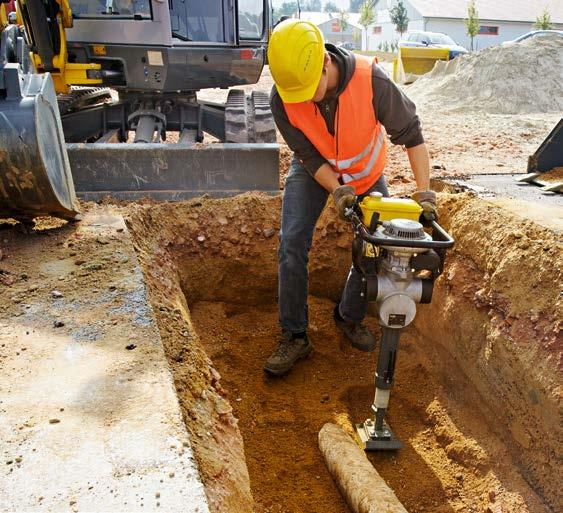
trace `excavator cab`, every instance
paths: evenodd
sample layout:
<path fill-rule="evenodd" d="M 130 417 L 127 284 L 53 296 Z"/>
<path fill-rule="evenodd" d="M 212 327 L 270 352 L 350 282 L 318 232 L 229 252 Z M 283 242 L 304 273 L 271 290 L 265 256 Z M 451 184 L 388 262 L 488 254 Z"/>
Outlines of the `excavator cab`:
<path fill-rule="evenodd" d="M 264 66 L 269 24 L 269 6 L 267 0 L 168 0 L 17 0 L 19 25 L 2 24 L 0 47 L 0 215 L 22 218 L 48 214 L 71 218 L 77 214 L 75 193 L 89 200 L 108 195 L 127 200 L 147 195 L 159 199 L 182 199 L 206 193 L 222 197 L 250 190 L 279 191 L 278 148 L 267 93 L 254 92 L 248 96 L 241 90 L 230 90 L 226 103 L 201 101 L 196 94 L 204 88 L 222 88 L 257 83 Z M 218 143 L 201 146 L 205 133 L 213 136 Z"/>

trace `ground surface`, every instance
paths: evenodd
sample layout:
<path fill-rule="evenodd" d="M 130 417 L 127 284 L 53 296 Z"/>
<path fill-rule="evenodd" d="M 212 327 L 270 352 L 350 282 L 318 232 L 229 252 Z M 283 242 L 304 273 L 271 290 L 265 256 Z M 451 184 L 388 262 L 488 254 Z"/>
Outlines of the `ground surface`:
<path fill-rule="evenodd" d="M 439 105 L 431 105 L 419 110 L 424 137 L 428 145 L 434 176 L 462 176 L 471 174 L 494 173 L 525 173 L 527 168 L 527 160 L 560 119 L 560 113 L 544 113 L 520 115 L 510 115 L 490 114 L 486 112 L 456 113 L 441 113 Z M 390 145 L 389 158 L 385 173 L 395 193 L 401 193 L 411 190 L 414 183 L 406 154 L 402 147 Z M 249 91 L 256 89 L 269 92 L 274 82 L 266 67 L 258 84 L 241 88 Z M 225 101 L 228 91 L 218 89 L 202 92 L 200 97 L 216 101 Z M 286 170 L 290 162 L 290 153 L 282 139 L 278 136 L 282 149 L 282 170 Z M 409 94 L 409 86 L 403 86 L 404 93 Z"/>
<path fill-rule="evenodd" d="M 327 210 L 317 228 L 311 263 L 311 336 L 316 351 L 289 376 L 278 380 L 264 379 L 261 368 L 277 337 L 276 288 L 276 254 L 280 199 L 249 195 L 226 201 L 197 200 L 176 205 L 158 205 L 148 202 L 120 205 L 119 211 L 127 217 L 146 278 L 149 295 L 212 512 L 249 513 L 253 495 L 257 513 L 339 513 L 348 511 L 324 466 L 316 445 L 316 433 L 323 423 L 335 420 L 345 426 L 366 418 L 372 400 L 374 355 L 366 356 L 343 345 L 329 317 L 349 267 L 350 231 Z M 400 353 L 397 385 L 393 392 L 389 420 L 406 446 L 400 454 L 371 456 L 374 465 L 410 511 L 517 513 L 558 512 L 556 485 L 557 480 L 557 391 L 552 378 L 560 367 L 561 348 L 553 340 L 557 273 L 557 223 L 548 234 L 526 221 L 493 239 L 495 251 L 487 252 L 488 239 L 473 237 L 478 224 L 471 224 L 471 203 L 467 203 L 464 223 L 449 220 L 466 238 L 450 262 L 453 271 L 441 281 L 437 310 L 404 336 Z M 436 175 L 525 172 L 527 159 L 558 119 L 558 115 L 505 116 L 440 114 L 439 109 L 420 112 Z M 0 234 L 0 294 L 7 298 L 26 284 L 18 268 L 19 228 L 3 225 Z M 415 187 L 404 151 L 396 146 L 390 150 L 387 175 L 392 194 L 406 194 Z M 112 237 L 104 243 L 81 244 L 78 249 L 64 248 L 83 266 L 98 259 L 100 250 L 119 256 L 120 246 Z M 82 301 L 94 301 L 102 287 L 98 276 L 93 273 L 79 290 Z M 37 263 L 44 257 L 44 244 L 26 244 L 25 258 Z M 76 293 L 74 281 L 51 279 L 64 294 Z M 487 223 L 491 206 L 479 206 L 476 223 Z M 282 147 L 282 173 L 287 170 L 291 153 Z M 268 91 L 272 80 L 266 72 L 258 87 Z M 527 411 L 535 411 L 532 427 L 521 422 Z M 24 367 L 26 354 L 10 355 Z M 518 276 L 519 258 L 526 262 L 523 276 Z M 212 91 L 205 94 L 216 99 L 227 93 Z M 13 310 L 2 305 L 5 322 Z M 530 375 L 534 375 L 534 386 L 525 386 Z M 498 399 L 503 408 L 487 407 Z M 111 268 L 103 279 L 112 282 Z M 95 211 L 96 205 L 85 205 L 86 211 Z M 494 226 L 508 223 L 502 216 Z"/>
<path fill-rule="evenodd" d="M 93 206 L 81 223 L 41 221 L 33 232 L 22 233 L 22 227 L 0 223 L 0 404 L 0 511 L 18 513 L 30 511 L 187 511 L 203 513 L 208 511 L 204 490 L 198 473 L 155 321 L 147 301 L 143 277 L 123 218 L 106 209 Z"/>

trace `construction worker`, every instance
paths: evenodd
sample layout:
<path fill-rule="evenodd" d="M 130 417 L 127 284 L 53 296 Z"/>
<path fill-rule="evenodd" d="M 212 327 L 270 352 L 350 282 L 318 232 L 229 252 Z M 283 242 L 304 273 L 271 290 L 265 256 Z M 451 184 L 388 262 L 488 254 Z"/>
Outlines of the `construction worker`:
<path fill-rule="evenodd" d="M 294 155 L 286 180 L 283 201 L 279 254 L 279 319 L 283 334 L 278 345 L 263 367 L 269 374 L 280 375 L 289 371 L 297 360 L 308 355 L 312 349 L 307 333 L 308 256 L 316 223 L 330 194 L 339 217 L 343 218 L 345 209 L 369 193 L 376 191 L 389 196 L 383 172 L 386 161 L 387 133 L 394 144 L 405 146 L 418 190 L 412 197 L 424 208 L 424 215 L 430 218 L 436 214 L 436 194 L 429 189 L 429 158 L 414 104 L 395 86 L 374 60 L 325 43 L 319 29 L 311 23 L 296 19 L 289 19 L 278 24 L 271 35 L 268 50 L 270 70 L 275 83 L 271 95 L 271 108 L 278 128 Z M 356 349 L 372 352 L 376 345 L 375 337 L 362 322 L 367 310 L 361 275 L 352 266 L 340 302 L 334 309 L 334 321 Z"/>

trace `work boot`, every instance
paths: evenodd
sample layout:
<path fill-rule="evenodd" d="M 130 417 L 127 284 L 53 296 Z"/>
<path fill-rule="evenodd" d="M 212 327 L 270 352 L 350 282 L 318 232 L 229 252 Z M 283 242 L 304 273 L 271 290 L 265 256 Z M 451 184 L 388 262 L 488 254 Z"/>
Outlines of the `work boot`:
<path fill-rule="evenodd" d="M 341 330 L 351 343 L 352 347 L 365 352 L 371 352 L 375 349 L 377 341 L 375 336 L 371 333 L 367 327 L 360 322 L 345 321 L 340 314 L 339 309 L 339 305 L 336 305 L 333 315 L 336 326 Z"/>
<path fill-rule="evenodd" d="M 264 370 L 268 373 L 274 375 L 279 376 L 289 372 L 298 359 L 306 357 L 311 351 L 312 347 L 306 334 L 294 338 L 291 332 L 284 332 L 278 346 L 267 360 L 264 366 Z"/>

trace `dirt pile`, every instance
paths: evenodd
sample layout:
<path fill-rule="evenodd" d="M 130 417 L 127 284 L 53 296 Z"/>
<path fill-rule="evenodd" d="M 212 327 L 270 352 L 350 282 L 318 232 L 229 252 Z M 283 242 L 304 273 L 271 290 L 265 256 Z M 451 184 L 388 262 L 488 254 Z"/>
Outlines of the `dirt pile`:
<path fill-rule="evenodd" d="M 431 104 L 442 109 L 452 111 L 479 111 L 497 114 L 514 114 L 563 111 L 563 97 L 561 93 L 561 84 L 563 80 L 563 38 L 556 36 L 531 39 L 518 44 L 503 46 L 496 46 L 449 61 L 438 61 L 433 71 L 425 75 L 407 88 L 407 92 L 418 104 L 425 105 Z"/>

